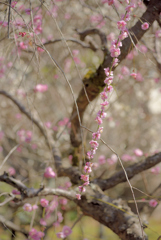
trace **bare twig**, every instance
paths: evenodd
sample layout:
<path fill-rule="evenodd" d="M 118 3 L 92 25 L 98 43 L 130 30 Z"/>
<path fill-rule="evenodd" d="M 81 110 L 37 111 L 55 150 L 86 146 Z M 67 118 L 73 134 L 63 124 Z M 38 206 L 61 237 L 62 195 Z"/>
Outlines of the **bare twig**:
<path fill-rule="evenodd" d="M 101 41 L 102 46 L 101 49 L 104 53 L 105 55 L 109 54 L 109 51 L 107 47 L 107 38 L 105 34 L 105 33 L 100 30 L 95 28 L 90 28 L 92 29 L 87 29 L 83 31 L 79 31 L 77 28 L 76 31 L 79 35 L 82 42 L 83 41 L 85 40 L 86 36 L 90 35 L 94 35 L 95 34 L 99 36 Z"/>

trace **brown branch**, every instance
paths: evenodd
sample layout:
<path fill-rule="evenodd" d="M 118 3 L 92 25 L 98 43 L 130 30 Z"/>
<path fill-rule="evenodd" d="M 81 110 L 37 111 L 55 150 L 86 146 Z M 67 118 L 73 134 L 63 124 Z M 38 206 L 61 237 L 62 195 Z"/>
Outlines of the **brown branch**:
<path fill-rule="evenodd" d="M 70 41 L 80 45 L 81 47 L 85 48 L 90 49 L 95 52 L 96 51 L 98 50 L 98 46 L 95 44 L 96 45 L 92 44 L 88 44 L 90 45 L 84 43 L 84 42 L 81 41 L 74 38 L 69 38 L 65 39 L 61 38 L 59 39 L 51 40 L 47 42 L 43 43 L 43 45 L 47 45 L 56 43 L 62 41 Z"/>
<path fill-rule="evenodd" d="M 133 214 L 129 208 L 123 203 L 118 200 L 113 201 L 108 197 L 98 191 L 95 185 L 91 184 L 91 186 L 87 187 L 87 191 L 82 196 L 82 200 L 77 200 L 75 196 L 75 191 L 67 191 L 62 189 L 58 189 L 40 188 L 41 189 L 28 188 L 20 181 L 11 177 L 9 177 L 7 172 L 0 176 L 0 181 L 4 182 L 18 189 L 21 193 L 21 198 L 16 197 L 11 200 L 18 203 L 27 198 L 32 198 L 38 196 L 42 196 L 55 195 L 64 197 L 75 202 L 82 210 L 83 214 L 91 217 L 108 227 L 113 231 L 123 240 L 137 240 L 135 239 L 142 240 L 141 234 L 141 230 L 139 222 L 137 215 Z M 16 231 L 19 231 L 20 228 L 15 225 L 10 226 L 10 222 L 7 222 L 7 226 L 12 229 L 15 228 Z M 144 235 L 145 239 L 147 239 L 146 235 Z M 0 219 L 1 222 L 1 216 Z"/>
<path fill-rule="evenodd" d="M 95 34 L 99 36 L 101 41 L 102 46 L 101 49 L 104 53 L 105 57 L 108 53 L 109 55 L 109 52 L 107 46 L 107 38 L 105 33 L 100 30 L 95 28 L 90 28 L 92 29 L 87 29 L 83 31 L 79 31 L 77 28 L 76 31 L 79 35 L 82 42 L 83 41 L 84 41 L 86 37 L 86 36 L 90 35 L 94 35 Z"/>
<path fill-rule="evenodd" d="M 0 216 L 0 223 L 5 227 L 10 229 L 14 231 L 21 232 L 23 234 L 27 237 L 28 237 L 28 232 L 15 224 L 12 222 L 6 219 L 1 215 Z"/>
<path fill-rule="evenodd" d="M 100 88 L 104 86 L 104 82 L 105 76 L 104 68 L 111 67 L 112 62 L 112 58 L 109 53 L 105 57 L 103 62 L 99 67 L 96 72 L 92 74 L 89 78 L 84 78 L 83 83 L 84 81 L 84 86 L 81 90 L 77 99 L 77 104 L 81 121 L 82 121 L 84 113 L 89 103 L 89 100 L 92 101 L 97 97 L 100 91 Z M 129 31 L 131 35 L 131 38 L 129 37 L 123 41 L 123 45 L 121 48 L 121 54 L 119 57 L 120 64 L 123 59 L 125 59 L 128 54 L 133 48 L 132 49 L 133 44 L 137 44 L 137 43 L 143 36 L 147 31 L 148 30 L 142 30 L 141 26 L 142 22 L 148 21 L 147 22 L 149 23 L 150 27 L 153 23 L 158 17 L 161 11 L 161 1 L 159 0 L 151 0 L 149 4 L 147 9 L 138 22 Z M 81 131 L 76 108 L 74 104 L 73 109 L 71 116 L 77 115 L 73 118 L 71 122 L 71 135 L 70 133 L 71 142 L 74 147 L 78 147 L 81 143 L 82 139 L 81 138 Z M 86 96 L 86 95 L 88 95 L 88 100 Z"/>
<path fill-rule="evenodd" d="M 84 215 L 90 216 L 100 223 L 108 227 L 120 237 L 120 239 L 125 240 L 143 240 L 141 229 L 138 218 L 138 216 L 131 212 L 130 208 L 123 202 L 120 200 L 114 200 L 112 201 L 108 196 L 104 195 L 99 192 L 95 191 L 93 194 L 89 192 L 91 190 L 87 189 L 88 194 L 87 192 L 86 196 L 82 196 L 82 200 L 78 201 L 77 200 L 78 207 L 79 205 Z M 144 234 L 144 240 L 148 239 L 145 233 Z"/>
<path fill-rule="evenodd" d="M 140 173 L 153 167 L 159 163 L 161 162 L 161 152 L 149 157 L 148 157 L 142 162 L 141 163 L 139 162 L 132 165 L 125 169 L 129 179 L 133 178 L 134 176 Z M 123 170 L 120 171 L 116 173 L 111 177 L 107 179 L 95 179 L 93 182 L 93 183 L 98 184 L 103 191 L 113 187 L 119 184 L 120 183 L 126 182 L 127 180 L 126 178 Z"/>
<path fill-rule="evenodd" d="M 0 175 L 0 182 L 4 182 L 13 187 L 19 190 L 21 195 L 21 198 L 18 198 L 12 194 L 11 193 L 9 197 L 12 201 L 19 202 L 24 200 L 24 199 L 37 197 L 38 196 L 42 196 L 55 195 L 67 198 L 70 200 L 74 200 L 76 199 L 75 194 L 76 196 L 76 192 L 71 190 L 72 191 L 68 191 L 61 189 L 56 189 L 58 188 L 52 189 L 48 188 L 44 188 L 44 186 L 40 187 L 39 189 L 29 188 L 24 184 L 20 181 L 14 178 L 9 176 L 5 171 L 3 175 Z M 6 204 L 9 201 L 5 201 Z"/>

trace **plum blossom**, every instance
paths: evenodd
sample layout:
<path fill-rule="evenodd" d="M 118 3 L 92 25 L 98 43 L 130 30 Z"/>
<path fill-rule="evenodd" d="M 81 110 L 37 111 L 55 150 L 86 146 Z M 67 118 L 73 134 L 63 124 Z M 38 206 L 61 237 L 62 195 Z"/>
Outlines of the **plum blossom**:
<path fill-rule="evenodd" d="M 156 207 L 158 203 L 155 199 L 151 199 L 149 202 L 149 205 L 152 207 Z"/>
<path fill-rule="evenodd" d="M 155 33 L 155 37 L 157 38 L 161 38 L 161 30 L 157 30 Z"/>
<path fill-rule="evenodd" d="M 106 160 L 104 155 L 100 155 L 98 159 L 99 164 L 101 165 L 106 163 Z"/>
<path fill-rule="evenodd" d="M 47 207 L 49 203 L 49 201 L 45 199 L 41 199 L 40 202 L 41 206 L 43 207 Z"/>
<path fill-rule="evenodd" d="M 76 194 L 76 198 L 79 200 L 81 200 L 81 195 L 80 194 Z"/>
<path fill-rule="evenodd" d="M 155 174 L 159 174 L 160 172 L 160 167 L 158 166 L 155 167 L 150 170 L 151 173 Z"/>
<path fill-rule="evenodd" d="M 126 25 L 127 23 L 123 20 L 117 22 L 117 26 L 119 30 L 124 31 L 126 29 Z"/>
<path fill-rule="evenodd" d="M 65 238 L 71 234 L 72 232 L 71 228 L 67 226 L 64 226 L 62 230 L 62 232 L 57 233 L 57 237 L 60 238 Z"/>
<path fill-rule="evenodd" d="M 51 167 L 47 167 L 45 170 L 44 177 L 49 178 L 55 178 L 56 176 L 55 172 L 53 170 Z"/>
<path fill-rule="evenodd" d="M 34 91 L 37 92 L 42 92 L 42 93 L 47 91 L 48 89 L 48 85 L 44 84 L 39 84 L 35 86 Z"/>
<path fill-rule="evenodd" d="M 24 211 L 31 212 L 33 209 L 31 204 L 27 203 L 25 203 L 23 207 Z"/>
<path fill-rule="evenodd" d="M 141 27 L 143 30 L 147 30 L 149 28 L 149 24 L 146 22 L 144 22 L 141 26 Z"/>
<path fill-rule="evenodd" d="M 38 231 L 35 229 L 33 227 L 29 233 L 30 238 L 34 240 L 41 240 L 41 238 L 43 238 L 45 234 L 43 232 L 39 231 Z"/>
<path fill-rule="evenodd" d="M 45 220 L 44 219 L 40 219 L 40 223 L 42 226 L 46 226 L 47 224 Z"/>
<path fill-rule="evenodd" d="M 134 152 L 136 156 L 143 156 L 143 151 L 139 149 L 135 149 Z"/>
<path fill-rule="evenodd" d="M 8 170 L 10 176 L 12 176 L 16 174 L 16 170 L 12 167 L 11 166 Z"/>

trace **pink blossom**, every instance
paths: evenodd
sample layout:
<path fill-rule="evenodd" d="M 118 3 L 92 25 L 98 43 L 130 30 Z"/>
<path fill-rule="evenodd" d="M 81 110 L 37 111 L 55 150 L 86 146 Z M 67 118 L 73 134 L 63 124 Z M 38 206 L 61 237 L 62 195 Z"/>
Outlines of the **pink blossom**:
<path fill-rule="evenodd" d="M 154 82 L 157 83 L 161 80 L 158 78 L 154 78 Z"/>
<path fill-rule="evenodd" d="M 104 155 L 100 155 L 98 159 L 99 164 L 101 165 L 106 163 L 106 160 Z"/>
<path fill-rule="evenodd" d="M 149 28 L 149 24 L 146 22 L 144 22 L 141 26 L 141 27 L 143 30 L 147 30 Z"/>
<path fill-rule="evenodd" d="M 53 170 L 51 167 L 47 167 L 45 170 L 44 177 L 49 178 L 55 178 L 56 176 L 55 172 Z"/>
<path fill-rule="evenodd" d="M 144 80 L 141 74 L 141 73 L 138 72 L 136 78 L 137 81 L 142 82 Z"/>
<path fill-rule="evenodd" d="M 11 166 L 8 170 L 10 176 L 12 176 L 16 174 L 16 172 L 14 168 L 12 167 Z"/>
<path fill-rule="evenodd" d="M 57 213 L 58 219 L 58 221 L 59 223 L 63 221 L 63 217 L 61 212 L 59 212 Z"/>
<path fill-rule="evenodd" d="M 156 207 L 158 203 L 155 199 L 151 199 L 149 202 L 149 205 L 152 207 Z"/>
<path fill-rule="evenodd" d="M 130 73 L 130 71 L 128 67 L 124 66 L 121 68 L 121 73 L 124 75 L 129 75 Z"/>
<path fill-rule="evenodd" d="M 128 37 L 128 35 L 126 31 L 122 32 L 119 36 L 119 40 L 121 40 L 121 41 Z"/>
<path fill-rule="evenodd" d="M 107 77 L 110 75 L 113 75 L 113 71 L 110 72 L 109 66 L 108 68 L 104 68 L 104 71 Z"/>
<path fill-rule="evenodd" d="M 81 179 L 84 181 L 89 181 L 89 175 L 81 175 Z"/>
<path fill-rule="evenodd" d="M 58 131 L 58 127 L 56 126 L 54 126 L 52 127 L 53 131 Z"/>
<path fill-rule="evenodd" d="M 109 103 L 108 101 L 105 101 L 99 105 L 103 106 L 100 108 L 103 109 L 110 104 Z"/>
<path fill-rule="evenodd" d="M 65 236 L 63 232 L 59 232 L 56 234 L 58 238 L 65 238 Z"/>
<path fill-rule="evenodd" d="M 83 187 L 84 186 L 90 185 L 88 184 L 91 182 L 87 181 L 83 183 Z"/>
<path fill-rule="evenodd" d="M 46 92 L 48 90 L 48 86 L 45 84 L 40 84 L 36 85 L 36 87 L 34 89 L 35 92 Z"/>
<path fill-rule="evenodd" d="M 108 5 L 110 5 L 114 4 L 114 0 L 102 0 L 102 4 L 108 3 Z"/>
<path fill-rule="evenodd" d="M 51 128 L 52 125 L 51 122 L 47 121 L 49 122 L 45 122 L 45 126 L 48 128 Z"/>
<path fill-rule="evenodd" d="M 39 231 L 38 231 L 35 229 L 33 227 L 29 233 L 29 237 L 30 235 L 31 239 L 36 240 L 41 240 L 41 238 L 43 238 L 45 234 L 43 232 Z"/>
<path fill-rule="evenodd" d="M 111 51 L 111 57 L 118 57 L 121 53 L 120 48 L 112 48 Z"/>
<path fill-rule="evenodd" d="M 137 73 L 133 73 L 135 72 L 131 73 L 130 76 L 132 76 L 135 80 L 137 76 Z"/>
<path fill-rule="evenodd" d="M 102 120 L 98 115 L 95 119 L 95 120 L 98 124 L 99 125 L 103 124 L 102 123 Z"/>
<path fill-rule="evenodd" d="M 88 159 L 93 159 L 94 155 L 93 156 L 93 151 L 88 151 L 87 154 Z"/>
<path fill-rule="evenodd" d="M 114 40 L 115 36 L 116 35 L 112 32 L 108 35 L 107 36 L 107 40 L 110 41 Z"/>
<path fill-rule="evenodd" d="M 135 4 L 131 4 L 129 5 L 124 9 L 128 12 L 132 12 L 135 7 L 136 9 L 136 5 Z"/>
<path fill-rule="evenodd" d="M 114 154 L 112 154 L 110 159 L 109 157 L 107 160 L 107 162 L 110 166 L 111 165 L 115 164 L 117 161 L 118 160 L 116 155 Z"/>
<path fill-rule="evenodd" d="M 20 42 L 19 44 L 20 48 L 24 50 L 28 48 L 28 47 L 24 42 Z"/>
<path fill-rule="evenodd" d="M 142 53 L 146 53 L 148 50 L 146 46 L 145 45 L 141 45 L 139 48 Z"/>
<path fill-rule="evenodd" d="M 43 207 L 47 207 L 49 203 L 49 201 L 45 199 L 41 199 L 40 202 L 41 206 Z"/>
<path fill-rule="evenodd" d="M 21 119 L 22 115 L 19 113 L 18 114 L 17 113 L 15 117 L 17 118 L 15 119 Z"/>
<path fill-rule="evenodd" d="M 97 116 L 98 116 L 103 119 L 106 118 L 107 114 L 107 112 L 106 114 L 103 110 L 99 110 L 97 114 Z"/>
<path fill-rule="evenodd" d="M 69 18 L 70 20 L 71 16 L 69 13 L 65 13 L 64 18 L 68 20 Z"/>
<path fill-rule="evenodd" d="M 16 190 L 18 189 L 13 189 L 12 192 L 14 195 L 20 195 L 20 191 Z"/>
<path fill-rule="evenodd" d="M 109 85 L 110 84 L 113 82 L 113 76 L 111 76 L 107 77 L 104 81 L 104 83 Z"/>
<path fill-rule="evenodd" d="M 66 226 L 64 226 L 62 232 L 64 233 L 65 237 L 66 237 L 72 233 L 72 231 L 70 227 Z"/>
<path fill-rule="evenodd" d="M 155 33 L 155 37 L 158 38 L 160 38 L 161 36 L 161 30 L 157 30 Z"/>
<path fill-rule="evenodd" d="M 101 97 L 101 98 L 104 102 L 108 97 L 107 93 L 104 91 L 100 93 Z"/>
<path fill-rule="evenodd" d="M 26 35 L 26 32 L 19 32 L 19 35 L 23 37 Z"/>
<path fill-rule="evenodd" d="M 132 156 L 128 155 L 129 154 L 125 154 L 123 155 L 122 155 L 121 159 L 124 161 L 129 161 L 133 160 Z"/>
<path fill-rule="evenodd" d="M 114 67 L 118 65 L 119 59 L 118 58 L 114 58 L 112 65 L 112 67 Z"/>
<path fill-rule="evenodd" d="M 81 200 L 81 195 L 80 194 L 76 194 L 76 198 L 79 200 Z"/>
<path fill-rule="evenodd" d="M 32 206 L 33 211 L 34 210 L 38 209 L 38 206 L 36 204 Z"/>
<path fill-rule="evenodd" d="M 97 141 L 92 140 L 89 142 L 91 146 L 91 148 L 96 149 L 98 148 L 99 144 Z"/>
<path fill-rule="evenodd" d="M 80 192 L 85 192 L 86 191 L 85 187 L 81 186 L 78 187 Z"/>
<path fill-rule="evenodd" d="M 24 211 L 31 212 L 33 209 L 31 204 L 27 203 L 26 204 L 25 203 L 23 207 Z"/>
<path fill-rule="evenodd" d="M 65 186 L 66 188 L 70 188 L 72 186 L 71 182 L 67 181 L 69 182 L 65 182 Z"/>
<path fill-rule="evenodd" d="M 63 198 L 59 200 L 59 203 L 62 205 L 66 205 L 68 202 L 69 201 L 65 198 Z"/>
<path fill-rule="evenodd" d="M 152 172 L 150 173 L 156 174 L 156 175 L 160 173 L 160 168 L 161 167 L 157 166 L 155 167 L 150 170 Z"/>
<path fill-rule="evenodd" d="M 0 25 L 2 25 L 4 27 L 8 26 L 8 22 L 4 21 L 0 21 Z"/>
<path fill-rule="evenodd" d="M 85 173 L 89 173 L 93 171 L 92 170 L 91 167 L 85 166 L 84 167 L 84 171 Z"/>
<path fill-rule="evenodd" d="M 135 149 L 134 152 L 136 156 L 143 156 L 143 151 L 139 149 Z"/>
<path fill-rule="evenodd" d="M 14 8 L 17 3 L 17 1 L 14 1 L 11 3 L 11 7 Z"/>
<path fill-rule="evenodd" d="M 45 220 L 44 219 L 40 219 L 40 223 L 41 225 L 46 226 L 47 224 Z"/>
<path fill-rule="evenodd" d="M 127 23 L 123 20 L 119 21 L 118 20 L 117 25 L 119 30 L 124 31 L 126 29 L 126 25 Z"/>
<path fill-rule="evenodd" d="M 25 13 L 28 15 L 30 15 L 31 11 L 30 7 L 29 9 L 28 7 L 26 10 L 25 8 Z"/>
<path fill-rule="evenodd" d="M 111 85 L 107 85 L 109 86 L 105 87 L 106 91 L 111 92 L 113 91 L 113 87 Z"/>

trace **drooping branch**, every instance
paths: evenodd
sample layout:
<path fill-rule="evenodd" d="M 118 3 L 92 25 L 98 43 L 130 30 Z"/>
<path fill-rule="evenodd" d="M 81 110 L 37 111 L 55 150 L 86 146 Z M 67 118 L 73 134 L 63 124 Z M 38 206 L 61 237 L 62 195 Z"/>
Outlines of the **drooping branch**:
<path fill-rule="evenodd" d="M 125 169 L 129 179 L 133 178 L 134 176 L 155 166 L 156 165 L 161 162 L 161 152 L 149 157 L 148 157 L 142 162 L 135 163 L 135 164 L 130 166 Z M 93 182 L 99 185 L 100 187 L 103 191 L 113 187 L 120 183 L 126 182 L 127 181 L 123 170 L 120 171 L 116 173 L 111 177 L 107 179 L 95 179 Z"/>
<path fill-rule="evenodd" d="M 61 38 L 59 39 L 51 40 L 47 42 L 43 43 L 43 45 L 47 45 L 54 44 L 61 41 L 67 41 L 75 43 L 79 45 L 84 48 L 90 49 L 95 52 L 96 51 L 98 50 L 98 46 L 97 45 L 93 43 L 91 44 L 87 44 L 77 39 L 73 38 L 69 38 L 65 39 Z"/>
<path fill-rule="evenodd" d="M 95 73 L 94 73 L 88 78 L 83 78 L 84 86 L 81 90 L 77 99 L 77 104 L 81 121 L 82 121 L 84 113 L 89 103 L 89 100 L 92 101 L 97 97 L 100 91 L 100 88 L 104 86 L 104 81 L 105 77 L 104 68 L 111 67 L 112 62 L 112 58 L 110 54 L 108 53 L 105 57 L 103 62 L 99 67 Z M 143 36 L 147 31 L 148 30 L 143 30 L 141 27 L 142 22 L 148 22 L 151 27 L 153 23 L 158 17 L 161 11 L 161 1 L 159 0 L 151 0 L 149 4 L 147 9 L 140 19 L 129 31 L 130 36 L 126 39 L 122 41 L 123 45 L 121 48 L 121 54 L 119 57 L 119 63 L 121 63 L 123 59 L 125 59 L 129 52 L 133 49 L 133 45 L 137 43 Z M 73 109 L 71 116 L 71 135 L 70 133 L 71 142 L 74 147 L 78 147 L 81 143 L 81 127 L 79 122 L 76 107 L 74 104 Z M 88 98 L 87 100 L 87 96 L 88 94 Z"/>
<path fill-rule="evenodd" d="M 28 236 L 28 232 L 25 230 L 21 228 L 23 227 L 18 226 L 12 222 L 6 219 L 1 215 L 0 216 L 0 222 L 3 226 L 12 230 L 16 232 L 20 232 L 26 236 L 27 238 Z"/>
<path fill-rule="evenodd" d="M 61 161 L 61 155 L 59 150 L 56 146 L 56 145 L 52 136 L 49 132 L 45 131 L 45 127 L 36 119 L 32 116 L 20 102 L 10 94 L 8 92 L 1 90 L 0 89 L 0 94 L 6 97 L 12 101 L 19 109 L 23 114 L 27 116 L 27 118 L 35 124 L 38 128 L 44 137 L 46 141 L 47 146 L 52 150 L 53 155 L 55 162 L 55 166 L 57 170 L 61 167 L 62 162 Z"/>

